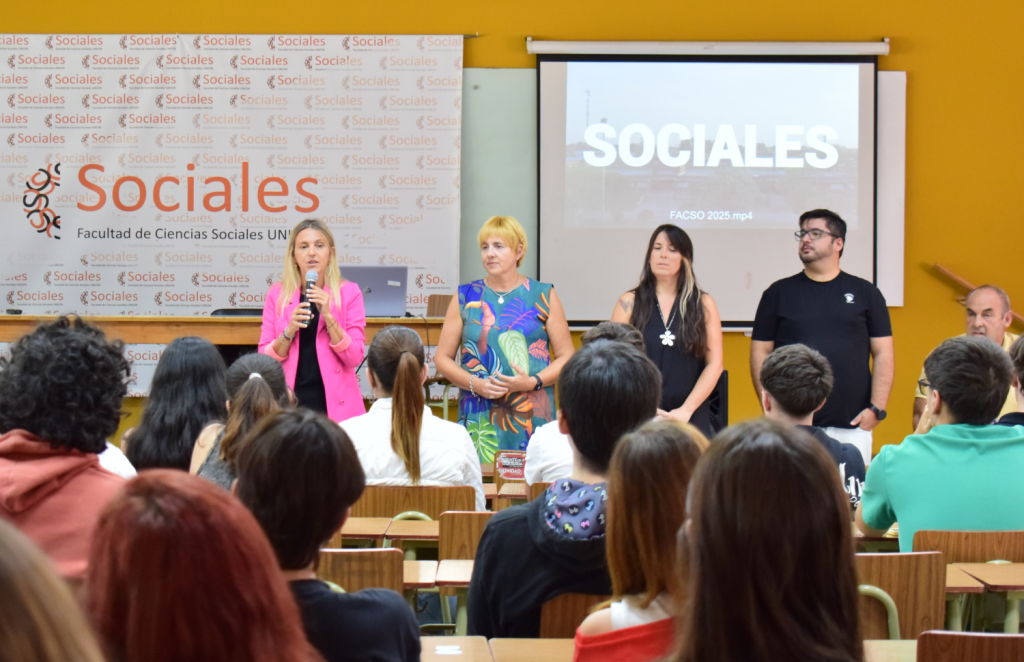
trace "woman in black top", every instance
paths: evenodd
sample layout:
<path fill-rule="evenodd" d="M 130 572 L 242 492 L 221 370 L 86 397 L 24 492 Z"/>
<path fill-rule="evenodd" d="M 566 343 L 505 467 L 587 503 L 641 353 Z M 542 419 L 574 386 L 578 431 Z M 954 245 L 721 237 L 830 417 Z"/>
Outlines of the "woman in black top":
<path fill-rule="evenodd" d="M 715 387 L 723 369 L 722 333 L 720 317 L 713 299 L 698 287 L 693 270 L 693 245 L 686 232 L 670 223 L 656 228 L 650 241 L 639 285 L 619 298 L 610 321 L 630 323 L 643 333 L 647 356 L 659 367 L 663 378 L 661 415 L 691 423 L 710 437 L 712 433 L 708 397 Z"/>

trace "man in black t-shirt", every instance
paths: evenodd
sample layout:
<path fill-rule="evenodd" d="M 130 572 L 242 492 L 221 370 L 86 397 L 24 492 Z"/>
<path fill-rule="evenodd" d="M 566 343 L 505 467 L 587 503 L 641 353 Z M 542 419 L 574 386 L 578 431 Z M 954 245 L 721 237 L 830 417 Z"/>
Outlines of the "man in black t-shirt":
<path fill-rule="evenodd" d="M 833 373 L 827 359 L 819 353 L 802 344 L 794 344 L 775 349 L 767 358 L 761 367 L 762 403 L 766 418 L 794 425 L 810 433 L 829 453 L 837 465 L 843 487 L 849 496 L 851 505 L 855 509 L 859 503 L 866 472 L 864 461 L 859 450 L 850 444 L 843 444 L 829 436 L 819 427 L 813 425 L 813 414 L 823 406 L 833 387 Z"/>
<path fill-rule="evenodd" d="M 846 236 L 846 223 L 836 214 L 824 208 L 801 214 L 798 236 L 800 258 L 804 265 L 802 273 L 774 282 L 763 294 L 756 313 L 751 343 L 751 373 L 754 386 L 760 400 L 762 389 L 759 376 L 762 364 L 775 347 L 801 343 L 823 354 L 831 365 L 835 378 L 834 389 L 822 408 L 814 414 L 814 424 L 825 429 L 829 436 L 857 446 L 868 464 L 872 453 L 871 431 L 883 419 L 894 375 L 894 354 L 891 327 L 884 297 L 872 283 L 841 271 L 839 265 Z"/>

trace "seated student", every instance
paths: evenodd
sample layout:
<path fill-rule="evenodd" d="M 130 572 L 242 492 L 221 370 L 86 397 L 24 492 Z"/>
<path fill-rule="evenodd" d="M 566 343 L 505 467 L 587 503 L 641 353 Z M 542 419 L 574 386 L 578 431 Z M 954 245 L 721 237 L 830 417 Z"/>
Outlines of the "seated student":
<path fill-rule="evenodd" d="M 863 648 L 859 630 L 857 579 L 848 502 L 829 454 L 807 435 L 771 420 L 759 419 L 732 426 L 716 436 L 699 463 L 690 484 L 687 521 L 679 536 L 681 572 L 688 596 L 678 622 L 679 651 L 669 659 L 678 662 L 862 662 Z"/>
<path fill-rule="evenodd" d="M 558 420 L 540 426 L 535 430 L 526 447 L 525 480 L 529 486 L 537 482 L 550 482 L 571 476 L 573 467 L 573 454 L 567 436 L 559 431 Z M 645 352 L 644 341 L 641 333 L 629 324 L 605 321 L 585 332 L 580 339 L 583 346 L 600 339 L 625 342 L 637 347 L 641 352 Z"/>
<path fill-rule="evenodd" d="M 470 436 L 464 427 L 435 416 L 425 404 L 423 384 L 427 378 L 424 348 L 418 333 L 394 324 L 376 334 L 367 353 L 368 377 L 377 399 L 366 414 L 339 423 L 354 444 L 369 485 L 472 486 L 475 491 L 475 509 L 482 512 L 486 507 L 479 459 Z"/>
<path fill-rule="evenodd" d="M 0 518 L 0 659 L 21 662 L 103 662 L 103 656 L 89 625 L 66 582 L 61 580 L 44 554 L 10 524 Z"/>
<path fill-rule="evenodd" d="M 1024 529 L 1024 510 L 1005 498 L 1006 485 L 1017 485 L 1024 474 L 1024 427 L 990 426 L 1001 410 L 1011 380 L 1012 366 L 1006 352 L 986 338 L 960 337 L 944 341 L 926 357 L 925 368 L 930 394 L 918 434 L 909 435 L 900 445 L 885 445 L 869 467 L 856 522 L 865 535 L 880 535 L 898 520 L 900 552 L 911 552 L 914 533 L 919 530 L 962 530 L 991 531 Z"/>
<path fill-rule="evenodd" d="M 103 332 L 75 317 L 62 317 L 50 324 L 43 324 L 11 345 L 9 357 L 0 360 L 0 516 L 12 522 L 50 557 L 62 577 L 77 580 L 84 576 L 93 528 L 102 508 L 124 484 L 124 479 L 100 467 L 97 455 L 118 427 L 130 369 L 121 340 L 107 342 Z"/>
<path fill-rule="evenodd" d="M 471 636 L 537 638 L 542 603 L 564 593 L 611 594 L 611 586 L 605 557 L 606 503 L 606 474 L 616 442 L 624 435 L 655 416 L 661 397 L 661 377 L 657 367 L 639 350 L 622 342 L 596 341 L 575 352 L 564 367 L 559 380 L 560 406 L 557 416 L 561 431 L 569 436 L 575 461 L 572 476 L 558 481 L 532 503 L 499 511 L 487 524 L 477 549 L 468 598 L 468 631 Z"/>
<path fill-rule="evenodd" d="M 342 526 L 352 506 L 362 493 L 366 482 L 355 451 L 344 431 L 324 416 L 305 410 L 282 411 L 266 418 L 239 444 L 235 493 L 257 519 L 269 539 L 300 610 L 307 637 L 327 662 L 348 661 L 393 661 L 418 662 L 420 655 L 419 631 L 414 614 L 402 596 L 387 589 L 366 589 L 353 593 L 337 594 L 315 576 L 314 570 L 319 550 Z"/>
<path fill-rule="evenodd" d="M 822 428 L 813 425 L 813 413 L 822 407 L 833 387 L 833 374 L 827 359 L 818 352 L 802 344 L 794 344 L 775 349 L 764 361 L 760 375 L 762 389 L 762 405 L 766 418 L 794 425 L 808 432 L 825 447 L 837 465 L 842 483 L 854 508 L 859 501 L 866 472 L 862 454 L 854 445 L 842 443 L 827 435 Z"/>
<path fill-rule="evenodd" d="M 178 662 L 186 660 L 216 660 L 220 662 L 266 662 L 314 660 L 318 658 L 305 638 L 296 606 L 277 568 L 273 552 L 253 516 L 230 493 L 192 475 L 176 470 L 151 470 L 128 482 L 122 492 L 106 507 L 97 524 L 89 557 L 90 565 L 85 587 L 85 603 L 109 659 L 121 662 Z"/>
<path fill-rule="evenodd" d="M 607 556 L 613 591 L 613 601 L 608 608 L 592 613 L 582 624 L 576 633 L 574 662 L 594 662 L 602 660 L 621 662 L 645 662 L 662 658 L 669 652 L 674 640 L 674 618 L 683 599 L 676 561 L 676 536 L 685 519 L 687 488 L 696 463 L 709 442 L 695 426 L 669 419 L 649 422 L 619 442 L 612 457 L 608 479 L 607 524 Z"/>
<path fill-rule="evenodd" d="M 288 387 L 283 369 L 278 361 L 264 354 L 252 353 L 238 358 L 226 372 L 226 383 L 229 396 L 227 424 L 213 423 L 205 428 L 196 441 L 189 471 L 230 491 L 234 481 L 238 442 L 264 417 L 292 404 L 295 397 Z"/>
<path fill-rule="evenodd" d="M 996 423 L 1005 426 L 1013 426 L 1024 425 L 1024 338 L 1019 338 L 1012 343 L 1008 351 L 1013 368 L 1012 389 L 1017 405 L 1017 411 L 1003 414 Z"/>
<path fill-rule="evenodd" d="M 149 396 L 146 400 L 139 425 L 123 434 L 122 445 L 126 456 L 137 471 L 159 468 L 189 469 L 195 442 L 205 427 L 212 422 L 225 420 L 228 396 L 225 383 L 225 363 L 216 347 L 207 340 L 196 337 L 180 337 L 171 342 L 162 352 L 154 373 Z"/>

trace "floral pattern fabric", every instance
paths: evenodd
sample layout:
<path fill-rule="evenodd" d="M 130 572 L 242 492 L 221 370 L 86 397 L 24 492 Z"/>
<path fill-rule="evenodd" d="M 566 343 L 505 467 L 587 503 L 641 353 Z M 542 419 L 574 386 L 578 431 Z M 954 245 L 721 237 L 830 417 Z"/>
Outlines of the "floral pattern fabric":
<path fill-rule="evenodd" d="M 463 329 L 460 361 L 463 368 L 481 379 L 500 373 L 509 376 L 516 376 L 514 365 L 533 377 L 551 363 L 546 325 L 549 315 L 551 285 L 527 279 L 519 287 L 501 297 L 479 280 L 460 286 L 458 292 Z M 535 429 L 554 419 L 554 387 L 549 386 L 539 391 L 517 392 L 492 400 L 473 395 L 468 391 L 460 391 L 459 419 L 470 434 L 482 462 L 491 462 L 497 450 L 525 450 Z"/>

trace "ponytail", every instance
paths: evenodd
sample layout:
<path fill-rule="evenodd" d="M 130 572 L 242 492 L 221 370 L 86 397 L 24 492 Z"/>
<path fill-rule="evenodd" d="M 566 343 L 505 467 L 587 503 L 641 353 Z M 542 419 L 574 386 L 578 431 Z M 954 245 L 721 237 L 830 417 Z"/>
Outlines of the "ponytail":
<path fill-rule="evenodd" d="M 404 462 L 413 484 L 419 484 L 421 473 L 419 445 L 424 405 L 424 392 L 420 379 L 421 367 L 413 353 L 406 351 L 401 353 L 395 377 L 393 391 L 391 445 L 393 450 Z"/>
<path fill-rule="evenodd" d="M 425 401 L 423 386 L 420 377 L 425 361 L 424 348 L 418 334 L 408 328 L 397 326 L 390 326 L 377 333 L 367 354 L 368 367 L 383 391 L 392 394 L 392 425 L 390 441 L 393 452 L 403 461 L 413 484 L 419 484 L 421 477 L 420 450 L 419 446 Z"/>
<path fill-rule="evenodd" d="M 289 393 L 284 373 L 279 362 L 264 354 L 255 353 L 245 355 L 235 361 L 227 371 L 226 379 L 230 401 L 230 406 L 220 448 L 220 457 L 233 470 L 241 448 L 240 440 L 263 418 L 282 409 L 288 404 Z"/>

